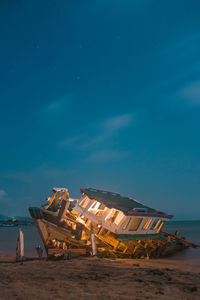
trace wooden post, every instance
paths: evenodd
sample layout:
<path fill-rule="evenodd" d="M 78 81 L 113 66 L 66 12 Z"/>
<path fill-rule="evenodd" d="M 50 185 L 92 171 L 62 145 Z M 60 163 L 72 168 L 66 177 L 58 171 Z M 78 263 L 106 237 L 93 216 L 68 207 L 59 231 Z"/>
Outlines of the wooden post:
<path fill-rule="evenodd" d="M 23 233 L 20 227 L 18 230 L 18 238 L 17 242 L 16 255 L 16 261 L 23 261 L 24 257 L 24 238 Z"/>
<path fill-rule="evenodd" d="M 92 253 L 93 256 L 97 255 L 96 239 L 95 235 L 93 231 L 93 226 L 91 223 L 91 239 Z"/>

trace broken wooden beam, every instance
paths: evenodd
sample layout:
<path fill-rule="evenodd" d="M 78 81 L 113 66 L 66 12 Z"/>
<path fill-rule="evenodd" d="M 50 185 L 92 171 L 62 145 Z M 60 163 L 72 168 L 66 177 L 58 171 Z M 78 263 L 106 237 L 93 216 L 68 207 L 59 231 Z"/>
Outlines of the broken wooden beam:
<path fill-rule="evenodd" d="M 52 249 L 48 249 L 48 255 L 57 255 L 67 253 L 77 254 L 81 255 L 85 255 L 86 253 L 86 249 L 84 248 L 72 248 L 64 249 L 60 249 L 50 248 Z"/>
<path fill-rule="evenodd" d="M 181 238 L 174 234 L 166 232 L 167 231 L 161 231 L 160 233 L 167 237 L 171 237 L 175 239 L 175 240 L 188 246 L 191 247 L 196 248 L 200 246 L 196 244 L 188 241 L 183 238 Z"/>

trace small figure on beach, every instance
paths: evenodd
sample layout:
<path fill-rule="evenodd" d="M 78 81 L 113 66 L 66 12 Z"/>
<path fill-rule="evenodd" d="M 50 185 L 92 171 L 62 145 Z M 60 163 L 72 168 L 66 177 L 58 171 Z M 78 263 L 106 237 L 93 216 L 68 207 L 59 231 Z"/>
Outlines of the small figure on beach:
<path fill-rule="evenodd" d="M 38 254 L 39 259 L 41 259 L 43 255 L 43 250 L 41 246 L 39 244 L 36 248 L 36 250 Z"/>

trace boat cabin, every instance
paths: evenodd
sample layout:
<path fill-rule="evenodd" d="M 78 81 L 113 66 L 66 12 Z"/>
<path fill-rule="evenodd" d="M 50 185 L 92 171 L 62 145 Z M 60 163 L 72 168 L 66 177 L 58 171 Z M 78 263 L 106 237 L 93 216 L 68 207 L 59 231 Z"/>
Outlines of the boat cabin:
<path fill-rule="evenodd" d="M 82 195 L 81 199 L 77 201 L 77 203 L 73 209 L 73 210 L 79 214 L 79 222 L 83 223 L 86 227 L 90 227 L 92 222 L 114 233 L 126 235 L 139 235 L 154 234 L 159 233 L 164 224 L 164 222 L 172 218 L 172 216 L 167 215 L 163 212 L 161 212 L 144 205 L 141 203 L 133 199 L 128 197 L 124 197 L 119 194 L 90 188 L 81 189 Z"/>

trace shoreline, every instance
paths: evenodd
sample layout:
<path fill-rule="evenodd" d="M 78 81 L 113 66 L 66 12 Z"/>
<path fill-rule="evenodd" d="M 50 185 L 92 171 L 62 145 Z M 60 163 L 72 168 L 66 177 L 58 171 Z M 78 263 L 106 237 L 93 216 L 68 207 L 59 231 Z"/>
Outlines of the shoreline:
<path fill-rule="evenodd" d="M 80 256 L 78 257 L 74 257 L 69 260 L 75 261 L 78 260 L 94 260 L 116 262 L 122 263 L 130 265 L 139 264 L 144 267 L 154 267 L 158 266 L 161 268 L 165 268 L 165 267 L 173 269 L 176 268 L 183 271 L 186 270 L 190 270 L 192 267 L 192 271 L 195 272 L 200 273 L 200 260 L 186 261 L 169 257 L 159 258 L 141 258 L 137 259 L 133 258 L 108 258 L 104 257 L 104 258 L 96 256 Z M 48 259 L 47 256 L 43 256 L 40 260 L 37 256 L 25 256 L 23 262 L 24 263 L 34 261 L 51 262 L 55 262 L 66 261 L 61 259 L 60 260 L 56 260 Z M 5 263 L 19 263 L 21 262 L 16 262 L 16 257 L 13 255 L 1 255 L 0 253 L 0 264 Z"/>
<path fill-rule="evenodd" d="M 45 259 L 40 260 L 34 257 L 22 262 L 14 262 L 15 258 L 10 256 L 1 256 L 0 261 L 1 279 L 0 283 L 2 299 L 18 299 L 22 300 L 29 299 L 74 299 L 84 300 L 89 299 L 186 299 L 199 299 L 200 287 L 200 264 L 167 259 L 151 259 L 147 260 L 141 259 L 119 259 L 113 260 L 104 258 L 90 257 L 82 257 L 62 261 L 53 261 Z"/>
<path fill-rule="evenodd" d="M 183 249 L 171 255 L 165 257 L 159 258 L 151 258 L 148 260 L 152 261 L 156 261 L 161 260 L 164 264 L 164 261 L 180 262 L 188 264 L 195 264 L 200 265 L 200 247 L 196 248 L 192 248 L 188 247 L 190 248 Z M 4 249 L 0 250 L 0 262 L 1 264 L 1 259 L 9 258 L 13 261 L 14 258 L 15 260 L 16 251 L 14 248 L 13 249 L 7 250 Z M 27 250 L 25 247 L 25 256 L 28 260 L 32 259 L 36 259 L 38 258 L 36 249 L 33 248 L 32 250 L 26 251 Z M 43 252 L 43 258 L 47 258 L 45 249 L 44 249 L 42 244 Z M 147 259 L 145 258 L 141 258 L 138 260 L 143 261 L 147 261 Z M 134 261 L 138 259 L 134 258 L 130 258 L 130 260 Z M 126 261 L 126 258 L 122 258 L 122 260 Z"/>

